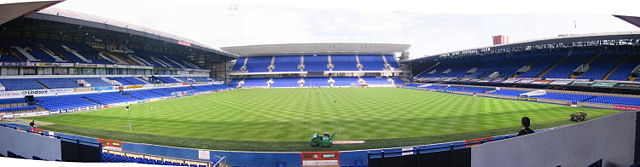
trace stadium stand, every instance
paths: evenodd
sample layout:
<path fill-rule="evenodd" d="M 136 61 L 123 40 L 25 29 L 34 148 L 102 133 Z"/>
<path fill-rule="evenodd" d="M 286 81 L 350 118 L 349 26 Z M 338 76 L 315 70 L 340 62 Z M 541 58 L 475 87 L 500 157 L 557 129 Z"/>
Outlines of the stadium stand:
<path fill-rule="evenodd" d="M 272 56 L 261 56 L 259 57 L 249 57 L 246 65 L 248 73 L 249 72 L 269 72 L 268 67 L 271 64 Z"/>
<path fill-rule="evenodd" d="M 333 77 L 331 78 L 335 80 L 334 86 L 354 86 L 359 85 L 358 82 L 358 78 L 356 77 Z"/>
<path fill-rule="evenodd" d="M 328 79 L 330 78 L 324 77 L 306 77 L 305 79 L 304 77 L 305 84 L 304 82 L 304 87 L 327 87 L 331 85 L 328 83 Z"/>
<path fill-rule="evenodd" d="M 148 164 L 162 165 L 173 166 L 178 166 L 201 167 L 205 167 L 209 166 L 208 163 L 198 162 L 186 160 L 182 160 L 165 158 L 154 156 L 135 154 L 128 154 L 120 152 L 106 151 L 101 152 L 101 161 L 103 162 L 118 163 L 127 162 L 131 163 Z M 216 164 L 215 160 L 213 163 Z"/>
<path fill-rule="evenodd" d="M 363 70 L 366 71 L 377 71 L 384 70 L 385 66 L 384 64 L 385 64 L 383 57 L 380 55 L 358 55 L 359 61 L 363 66 Z"/>
<path fill-rule="evenodd" d="M 534 54 L 534 56 L 536 55 L 541 56 L 536 59 L 535 61 L 530 64 L 531 65 L 531 69 L 520 76 L 522 78 L 533 78 L 537 76 L 555 63 L 563 59 L 568 54 L 564 53 L 548 53 L 546 54 Z"/>
<path fill-rule="evenodd" d="M 488 55 L 440 59 L 436 65 L 419 73 L 416 77 L 454 77 L 477 78 L 496 78 L 494 77 L 507 78 L 515 77 L 522 78 L 534 78 L 539 77 L 544 78 L 567 79 L 573 78 L 580 79 L 603 80 L 620 80 L 624 81 L 629 80 L 632 70 L 640 64 L 640 57 L 637 53 L 633 53 L 629 50 L 623 50 L 619 51 L 609 50 L 598 51 L 592 50 L 584 51 L 559 51 L 547 53 L 526 53 L 503 56 L 499 55 Z M 584 71 L 576 71 L 579 67 L 586 67 Z M 527 70 L 519 71 L 524 68 L 528 66 Z M 496 71 L 498 75 L 492 76 Z"/>
<path fill-rule="evenodd" d="M 386 77 L 362 77 L 363 80 L 365 80 L 367 84 L 372 85 L 376 85 L 389 84 L 389 82 L 388 82 Z"/>
<path fill-rule="evenodd" d="M 232 69 L 232 71 L 241 71 L 241 69 L 244 65 L 245 61 L 247 58 L 248 57 L 240 57 L 238 58 L 237 58 L 235 63 Z"/>
<path fill-rule="evenodd" d="M 50 111 L 54 111 L 68 109 L 83 107 L 97 106 L 101 104 L 99 104 L 95 103 L 84 98 L 83 99 L 83 95 L 68 95 L 64 96 L 51 96 L 37 97 L 36 100 L 39 106 L 41 106 L 46 109 Z"/>
<path fill-rule="evenodd" d="M 603 96 L 597 96 L 590 99 L 586 100 L 586 102 L 598 103 L 607 104 L 621 105 L 634 106 L 640 107 L 640 98 L 624 97 Z"/>
<path fill-rule="evenodd" d="M 615 70 L 612 72 L 608 78 L 608 80 L 621 80 L 625 81 L 629 79 L 628 78 L 631 72 L 639 65 L 640 65 L 640 54 L 636 53 L 632 53 L 634 54 L 630 54 L 628 58 L 620 64 L 619 64 L 617 68 L 614 67 Z"/>
<path fill-rule="evenodd" d="M 301 71 L 297 69 L 299 64 L 301 59 L 300 56 L 275 56 L 275 61 L 274 63 L 275 67 L 274 72 L 282 72 Z"/>
<path fill-rule="evenodd" d="M 103 64 L 113 64 L 136 65 L 171 68 L 192 69 L 200 69 L 202 68 L 184 57 L 140 50 L 134 50 L 134 53 L 130 54 L 114 53 L 102 52 L 93 48 L 87 44 L 74 42 L 55 40 L 37 40 L 15 39 L 0 40 L 0 61 L 5 62 L 39 62 L 72 63 Z"/>
<path fill-rule="evenodd" d="M 334 66 L 333 72 L 334 71 L 358 71 L 357 65 L 357 61 L 355 56 L 353 55 L 331 55 L 331 62 Z"/>
<path fill-rule="evenodd" d="M 599 80 L 604 78 L 607 73 L 624 59 L 630 54 L 630 51 L 624 51 L 618 54 L 614 53 L 612 52 L 614 51 L 606 51 L 599 57 L 589 64 L 589 70 L 587 71 L 583 74 L 575 78 L 582 79 L 590 79 Z"/>
<path fill-rule="evenodd" d="M 328 63 L 328 56 L 326 55 L 306 55 L 302 57 L 304 58 L 304 61 L 305 71 L 328 71 L 327 65 Z"/>
<path fill-rule="evenodd" d="M 108 77 L 108 79 L 117 81 L 118 82 L 124 85 L 132 85 L 147 84 L 140 79 L 139 79 L 132 77 Z"/>
<path fill-rule="evenodd" d="M 597 54 L 600 54 L 595 51 L 586 51 L 584 52 L 577 52 L 569 53 L 569 57 L 565 59 L 562 63 L 555 65 L 555 68 L 554 68 L 544 75 L 543 78 L 569 78 L 575 68 L 576 69 L 580 64 L 584 64 L 586 62 L 592 57 Z"/>
<path fill-rule="evenodd" d="M 28 90 L 38 89 L 42 89 L 46 88 L 42 85 L 38 83 L 36 79 L 0 79 L 0 83 L 5 86 L 6 90 L 10 91 L 15 90 Z"/>
<path fill-rule="evenodd" d="M 391 65 L 391 67 L 396 68 L 396 69 L 400 67 L 399 66 L 396 60 L 393 55 L 385 55 L 385 61 L 386 59 L 387 63 Z"/>
<path fill-rule="evenodd" d="M 271 86 L 272 87 L 299 87 L 298 80 L 299 82 L 300 78 L 273 78 L 274 82 Z"/>
<path fill-rule="evenodd" d="M 248 79 L 244 79 L 245 83 L 243 86 L 244 87 L 262 87 L 267 86 L 266 82 L 270 79 L 267 78 L 246 78 Z"/>

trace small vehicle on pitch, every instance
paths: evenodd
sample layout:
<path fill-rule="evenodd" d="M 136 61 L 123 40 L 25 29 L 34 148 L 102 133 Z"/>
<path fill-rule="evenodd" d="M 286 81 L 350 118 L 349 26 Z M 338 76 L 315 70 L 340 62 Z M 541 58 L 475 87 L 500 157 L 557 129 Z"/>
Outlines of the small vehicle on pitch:
<path fill-rule="evenodd" d="M 572 121 L 578 122 L 581 121 L 585 121 L 587 118 L 587 113 L 583 112 L 576 112 L 578 113 L 574 113 L 570 114 L 571 120 Z"/>
<path fill-rule="evenodd" d="M 333 143 L 332 144 L 335 134 L 336 133 L 331 134 L 331 135 L 327 132 L 326 132 L 321 135 L 318 133 L 314 133 L 310 141 L 310 146 L 315 147 L 331 147 Z"/>

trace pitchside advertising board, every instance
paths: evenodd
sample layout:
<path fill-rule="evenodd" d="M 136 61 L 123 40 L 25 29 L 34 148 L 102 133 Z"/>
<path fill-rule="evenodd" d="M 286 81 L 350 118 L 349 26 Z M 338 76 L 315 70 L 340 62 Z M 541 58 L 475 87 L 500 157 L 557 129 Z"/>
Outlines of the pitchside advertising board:
<path fill-rule="evenodd" d="M 74 89 L 70 88 L 67 88 L 63 89 L 48 89 L 32 90 L 12 91 L 6 91 L 0 92 L 0 98 L 2 98 L 23 97 L 27 95 L 53 95 L 69 93 L 74 92 Z"/>
<path fill-rule="evenodd" d="M 329 167 L 339 167 L 340 163 L 339 161 L 340 157 L 340 152 L 303 152 L 301 153 L 302 159 L 302 166 L 305 167 L 314 167 L 318 166 Z"/>

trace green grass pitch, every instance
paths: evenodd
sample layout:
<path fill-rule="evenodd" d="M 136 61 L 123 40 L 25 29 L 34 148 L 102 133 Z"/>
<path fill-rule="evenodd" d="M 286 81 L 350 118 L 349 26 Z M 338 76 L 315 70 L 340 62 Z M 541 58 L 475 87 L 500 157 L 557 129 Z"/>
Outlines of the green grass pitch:
<path fill-rule="evenodd" d="M 293 151 L 361 149 L 426 144 L 505 134 L 516 133 L 519 129 L 519 120 L 523 115 L 532 118 L 532 129 L 538 129 L 570 124 L 569 114 L 575 112 L 588 112 L 590 119 L 618 112 L 613 110 L 590 109 L 548 104 L 449 94 L 398 88 L 283 88 L 281 89 L 245 89 L 132 105 L 130 111 L 125 111 L 124 107 L 118 107 L 77 113 L 27 118 L 54 124 L 40 127 L 45 129 L 87 136 L 144 143 L 212 149 L 267 151 Z M 335 145 L 330 148 L 312 148 L 306 145 L 312 134 L 317 132 L 337 132 L 336 140 L 366 140 L 365 144 Z"/>

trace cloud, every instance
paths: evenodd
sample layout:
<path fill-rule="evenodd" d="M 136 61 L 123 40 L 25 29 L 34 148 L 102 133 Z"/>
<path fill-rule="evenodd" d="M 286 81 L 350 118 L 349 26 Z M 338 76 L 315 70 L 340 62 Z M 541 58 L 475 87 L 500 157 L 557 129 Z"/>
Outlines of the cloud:
<path fill-rule="evenodd" d="M 568 2 L 552 2 L 559 5 L 549 5 L 543 2 L 532 3 L 524 9 L 514 1 L 504 3 L 515 7 L 496 6 L 492 4 L 496 1 L 474 1 L 467 3 L 448 1 L 437 4 L 426 4 L 409 1 L 390 1 L 380 2 L 368 1 L 364 6 L 362 2 L 329 0 L 321 1 L 293 1 L 285 0 L 263 1 L 243 0 L 235 1 L 227 0 L 217 1 L 195 0 L 186 1 L 158 0 L 112 0 L 108 1 L 92 0 L 70 0 L 59 4 L 54 7 L 82 12 L 132 23 L 181 36 L 215 47 L 253 44 L 323 42 L 379 42 L 412 44 L 410 51 L 413 58 L 445 52 L 491 45 L 491 36 L 499 34 L 509 35 L 511 42 L 567 34 L 636 30 L 638 29 L 611 16 L 607 13 L 624 13 L 636 9 L 635 5 L 623 5 L 615 11 L 610 2 L 600 5 L 560 6 Z M 507 12 L 507 14 L 477 14 L 484 12 Z M 568 12 L 591 12 L 596 14 L 577 14 Z M 551 14 L 535 14 L 540 12 L 558 12 Z M 535 8 L 543 4 L 546 8 Z"/>

